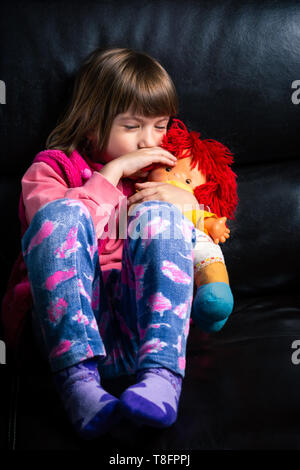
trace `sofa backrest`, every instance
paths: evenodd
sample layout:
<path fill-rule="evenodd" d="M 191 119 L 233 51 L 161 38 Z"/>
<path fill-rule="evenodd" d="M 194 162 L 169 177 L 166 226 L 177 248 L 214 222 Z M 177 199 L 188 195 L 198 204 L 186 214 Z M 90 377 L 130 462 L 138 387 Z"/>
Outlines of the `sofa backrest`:
<path fill-rule="evenodd" d="M 45 140 L 55 125 L 70 96 L 75 73 L 81 61 L 96 47 L 129 47 L 146 52 L 157 58 L 172 76 L 178 91 L 180 103 L 180 117 L 190 129 L 198 130 L 203 138 L 217 139 L 231 149 L 235 156 L 240 202 L 235 221 L 231 223 L 231 238 L 223 247 L 231 278 L 231 283 L 236 295 L 250 296 L 254 294 L 292 290 L 299 280 L 300 226 L 300 176 L 298 128 L 300 109 L 297 91 L 300 86 L 299 54 L 300 50 L 299 28 L 300 6 L 295 2 L 226 1 L 198 2 L 192 0 L 130 1 L 88 1 L 8 2 L 1 8 L 0 107 L 1 175 L 0 184 L 2 224 L 1 237 L 1 297 L 13 262 L 20 248 L 17 208 L 20 192 L 20 179 L 37 153 L 45 148 Z"/>

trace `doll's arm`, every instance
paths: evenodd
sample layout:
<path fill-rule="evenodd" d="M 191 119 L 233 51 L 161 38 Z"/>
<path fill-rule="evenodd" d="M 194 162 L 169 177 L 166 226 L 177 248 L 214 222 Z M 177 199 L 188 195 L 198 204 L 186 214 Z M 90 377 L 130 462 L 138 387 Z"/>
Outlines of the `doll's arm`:
<path fill-rule="evenodd" d="M 204 226 L 208 233 L 216 244 L 220 242 L 225 243 L 226 241 L 229 237 L 230 230 L 226 227 L 226 223 L 227 217 L 223 217 L 219 218 L 215 217 L 209 217 L 204 219 Z"/>

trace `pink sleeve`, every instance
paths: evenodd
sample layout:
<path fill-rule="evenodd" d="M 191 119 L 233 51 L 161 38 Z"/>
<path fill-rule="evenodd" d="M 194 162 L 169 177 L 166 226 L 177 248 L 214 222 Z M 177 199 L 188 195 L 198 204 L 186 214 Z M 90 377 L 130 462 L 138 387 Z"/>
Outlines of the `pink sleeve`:
<path fill-rule="evenodd" d="M 85 204 L 89 211 L 93 220 L 96 232 L 98 238 L 100 238 L 109 219 L 115 208 L 125 196 L 120 190 L 111 183 L 100 173 L 95 171 L 89 180 L 81 187 L 69 188 L 63 178 L 57 174 L 55 170 L 47 164 L 43 162 L 36 162 L 31 165 L 24 175 L 21 182 L 27 222 L 30 223 L 35 214 L 42 206 L 51 201 L 62 198 L 68 198 L 81 200 Z"/>

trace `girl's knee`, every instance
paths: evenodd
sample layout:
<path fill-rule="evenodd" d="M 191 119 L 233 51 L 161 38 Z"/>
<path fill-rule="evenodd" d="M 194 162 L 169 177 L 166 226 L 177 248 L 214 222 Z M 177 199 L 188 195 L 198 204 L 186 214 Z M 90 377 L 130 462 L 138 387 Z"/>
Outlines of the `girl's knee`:
<path fill-rule="evenodd" d="M 80 221 L 85 224 L 88 222 L 91 223 L 92 221 L 90 214 L 84 203 L 79 200 L 72 199 L 66 198 L 62 198 L 47 203 L 38 210 L 34 216 L 31 222 L 30 227 L 39 227 L 47 221 L 51 221 L 56 224 L 63 222 L 64 226 L 72 226 L 77 225 Z"/>
<path fill-rule="evenodd" d="M 155 200 L 145 201 L 141 203 L 131 206 L 128 212 L 129 217 L 129 221 L 139 219 L 141 220 L 152 221 L 158 217 L 165 221 L 171 221 L 178 224 L 187 223 L 192 227 L 194 227 L 192 223 L 185 217 L 179 208 L 175 205 L 171 203 L 165 201 Z"/>
<path fill-rule="evenodd" d="M 172 203 L 164 201 L 158 200 L 152 200 L 148 201 L 144 201 L 140 203 L 136 204 L 135 204 L 130 207 L 128 212 L 129 216 L 140 216 L 144 213 L 149 211 L 153 212 L 162 211 L 169 212 L 173 212 L 177 214 L 175 215 L 182 217 L 183 215 L 179 208 L 175 205 Z"/>
<path fill-rule="evenodd" d="M 85 205 L 81 201 L 67 198 L 63 198 L 49 202 L 40 208 L 36 213 L 23 237 L 22 242 L 23 251 L 26 250 L 26 246 L 31 242 L 32 238 L 48 238 L 54 230 L 55 230 L 59 227 L 61 228 L 60 232 L 62 237 L 64 237 L 65 232 L 75 227 L 82 229 L 86 232 L 91 234 L 91 240 L 95 240 L 95 231 L 92 219 Z"/>
<path fill-rule="evenodd" d="M 78 219 L 78 217 L 86 216 L 85 217 L 90 219 L 90 215 L 84 203 L 79 200 L 66 198 L 61 198 L 47 203 L 38 210 L 35 215 L 33 219 L 38 219 L 53 218 L 58 219 L 63 218 L 64 220 L 68 220 L 71 218 Z"/>
<path fill-rule="evenodd" d="M 159 234 L 162 234 L 162 238 L 179 239 L 183 239 L 187 242 L 191 242 L 195 243 L 195 228 L 192 222 L 187 219 L 176 205 L 165 201 L 153 200 L 151 201 L 145 201 L 130 208 L 128 213 L 129 217 L 128 234 L 130 238 L 160 238 Z"/>

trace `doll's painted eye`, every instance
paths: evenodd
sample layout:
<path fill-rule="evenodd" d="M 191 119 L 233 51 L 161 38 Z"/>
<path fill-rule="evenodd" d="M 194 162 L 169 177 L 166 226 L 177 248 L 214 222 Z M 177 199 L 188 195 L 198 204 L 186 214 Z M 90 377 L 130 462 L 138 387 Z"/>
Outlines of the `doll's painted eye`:
<path fill-rule="evenodd" d="M 191 184 L 191 179 L 186 179 L 186 183 L 189 184 Z"/>
<path fill-rule="evenodd" d="M 169 172 L 170 170 L 171 172 L 171 168 L 170 167 L 166 167 L 165 170 Z"/>

